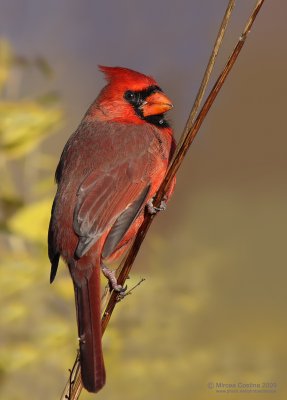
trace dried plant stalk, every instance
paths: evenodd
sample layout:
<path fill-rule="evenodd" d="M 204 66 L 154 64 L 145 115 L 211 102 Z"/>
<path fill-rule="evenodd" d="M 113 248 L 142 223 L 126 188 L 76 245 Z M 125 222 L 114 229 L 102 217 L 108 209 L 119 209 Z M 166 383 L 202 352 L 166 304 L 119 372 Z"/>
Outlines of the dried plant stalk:
<path fill-rule="evenodd" d="M 214 46 L 201 83 L 188 119 L 182 135 L 177 145 L 177 150 L 180 148 L 184 140 L 194 121 L 199 108 L 205 93 L 215 62 L 217 56 L 225 34 L 233 9 L 235 5 L 235 0 L 230 0 L 226 10 L 220 27 L 217 36 Z M 177 152 L 175 152 L 176 157 Z"/>
<path fill-rule="evenodd" d="M 217 95 L 221 89 L 237 58 L 244 44 L 258 13 L 265 0 L 258 0 L 233 51 L 226 64 L 209 94 L 196 119 L 195 118 L 208 83 L 220 45 L 221 45 L 223 38 L 235 1 L 230 0 L 228 5 L 208 64 L 199 90 L 195 101 L 181 138 L 176 149 L 175 154 L 164 179 L 155 198 L 154 203 L 155 207 L 159 205 L 170 184 L 181 164 L 189 148 L 200 128 Z M 118 283 L 123 285 L 127 279 L 137 254 L 151 224 L 154 218 L 154 215 L 147 214 L 137 234 L 133 244 L 128 254 L 119 267 Z M 70 377 L 61 396 L 61 400 L 76 400 L 79 398 L 82 388 L 79 360 L 79 355 L 77 355 L 73 368 L 70 372 Z M 118 300 L 118 293 L 113 291 L 108 298 L 103 300 L 107 303 L 102 319 L 102 333 L 104 333 L 116 304 Z"/>

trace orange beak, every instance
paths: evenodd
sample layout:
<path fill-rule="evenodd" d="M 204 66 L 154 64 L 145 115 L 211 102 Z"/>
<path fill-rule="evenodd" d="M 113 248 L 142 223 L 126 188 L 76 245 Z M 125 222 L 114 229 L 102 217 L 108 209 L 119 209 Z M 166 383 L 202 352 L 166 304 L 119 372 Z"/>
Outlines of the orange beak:
<path fill-rule="evenodd" d="M 161 92 L 156 92 L 147 97 L 145 101 L 141 107 L 143 114 L 144 117 L 148 116 L 161 114 L 166 112 L 172 108 L 173 106 L 170 99 L 164 94 Z"/>

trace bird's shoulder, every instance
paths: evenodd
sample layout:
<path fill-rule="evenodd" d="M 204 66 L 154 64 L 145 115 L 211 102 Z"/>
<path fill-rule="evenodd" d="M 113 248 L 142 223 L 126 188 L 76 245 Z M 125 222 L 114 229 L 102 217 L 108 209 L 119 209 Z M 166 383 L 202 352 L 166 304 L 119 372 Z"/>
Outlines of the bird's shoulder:
<path fill-rule="evenodd" d="M 85 121 L 80 124 L 78 128 L 71 136 L 64 147 L 55 175 L 57 184 L 59 183 L 64 173 L 69 172 L 84 173 L 83 168 L 87 171 L 96 168 L 105 170 L 112 169 L 114 165 L 128 161 L 132 163 L 143 161 L 147 162 L 151 162 L 150 155 L 154 157 L 162 152 L 162 141 L 159 134 L 155 128 L 147 124 L 143 125 L 126 124 L 117 122 Z"/>

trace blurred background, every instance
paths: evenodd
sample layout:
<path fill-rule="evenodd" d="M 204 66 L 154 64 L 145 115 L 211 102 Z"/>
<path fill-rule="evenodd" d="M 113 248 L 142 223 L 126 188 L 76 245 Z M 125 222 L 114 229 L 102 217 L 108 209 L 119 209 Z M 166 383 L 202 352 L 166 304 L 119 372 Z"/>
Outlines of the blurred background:
<path fill-rule="evenodd" d="M 287 208 L 286 166 L 286 79 L 287 61 L 286 44 L 287 26 L 286 22 L 287 2 L 266 1 L 238 61 L 196 139 L 179 173 L 176 191 L 167 211 L 158 216 L 143 245 L 134 267 L 129 285 L 136 284 L 142 276 L 147 279 L 132 295 L 118 305 L 104 338 L 104 349 L 107 372 L 107 386 L 98 394 L 97 399 L 192 399 L 201 400 L 217 398 L 240 399 L 287 399 L 286 242 Z M 177 139 L 182 132 L 211 50 L 227 1 L 217 0 L 144 1 L 38 0 L 2 0 L 0 15 L 0 249 L 1 315 L 0 346 L 0 399 L 59 399 L 76 354 L 77 335 L 72 287 L 66 268 L 62 265 L 55 283 L 50 287 L 46 239 L 51 203 L 55 192 L 54 173 L 63 146 L 104 84 L 103 76 L 98 72 L 97 65 L 125 66 L 154 76 L 176 106 L 170 114 Z M 220 55 L 214 79 L 233 47 L 254 2 L 238 2 Z M 270 394 L 216 393 L 216 382 L 254 384 L 270 383 L 275 392 Z M 81 399 L 93 399 L 94 395 L 83 393 Z"/>

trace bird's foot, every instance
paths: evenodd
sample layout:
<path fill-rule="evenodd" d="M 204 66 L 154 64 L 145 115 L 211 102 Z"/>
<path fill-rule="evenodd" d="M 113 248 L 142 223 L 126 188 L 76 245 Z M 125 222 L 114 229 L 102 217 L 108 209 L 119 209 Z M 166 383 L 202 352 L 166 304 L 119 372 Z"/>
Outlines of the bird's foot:
<path fill-rule="evenodd" d="M 115 275 L 115 271 L 112 270 L 107 267 L 103 264 L 101 264 L 101 268 L 104 275 L 109 281 L 109 282 L 111 289 L 115 290 L 116 292 L 123 293 L 127 290 L 127 286 L 123 287 L 123 286 L 118 284 L 117 281 L 117 279 Z"/>
<path fill-rule="evenodd" d="M 135 285 L 130 289 L 127 291 L 118 293 L 117 298 L 117 302 L 119 302 L 129 295 L 131 295 L 134 290 L 140 285 L 141 285 L 141 283 L 145 281 L 145 278 L 141 278 L 141 280 Z"/>
<path fill-rule="evenodd" d="M 146 207 L 149 214 L 155 214 L 160 211 L 165 211 L 167 207 L 166 201 L 164 200 L 162 200 L 159 207 L 155 207 L 153 204 L 153 200 L 155 199 L 151 198 L 147 203 Z"/>

